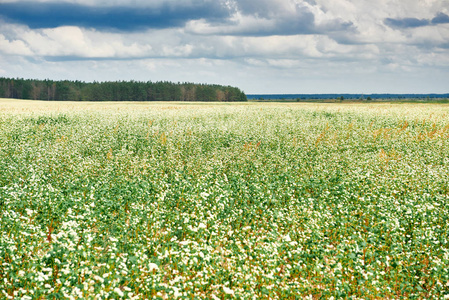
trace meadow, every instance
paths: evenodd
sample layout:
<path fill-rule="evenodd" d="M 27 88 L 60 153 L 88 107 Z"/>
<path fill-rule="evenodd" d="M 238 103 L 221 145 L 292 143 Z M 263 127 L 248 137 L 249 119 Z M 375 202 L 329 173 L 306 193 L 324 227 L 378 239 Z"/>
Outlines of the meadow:
<path fill-rule="evenodd" d="M 264 103 L 91 103 L 27 101 L 0 99 L 0 299 L 172 299 L 449 299 L 449 106 L 442 104 L 398 104 L 382 103 L 362 104 Z"/>

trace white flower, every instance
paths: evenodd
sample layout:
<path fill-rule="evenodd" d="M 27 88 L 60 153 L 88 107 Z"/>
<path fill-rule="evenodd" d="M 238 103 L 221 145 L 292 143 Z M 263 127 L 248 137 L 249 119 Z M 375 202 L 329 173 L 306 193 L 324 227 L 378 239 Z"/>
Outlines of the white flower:
<path fill-rule="evenodd" d="M 180 293 L 178 288 L 174 287 L 173 286 L 174 296 L 173 294 L 174 298 L 178 298 L 178 297 L 182 296 L 182 293 Z"/>
<path fill-rule="evenodd" d="M 159 269 L 157 265 L 158 264 L 153 263 L 149 263 L 148 267 L 149 269 L 149 271 L 157 270 L 156 271 Z"/>
<path fill-rule="evenodd" d="M 200 223 L 198 226 L 198 229 L 206 229 L 207 227 L 204 223 Z"/>
<path fill-rule="evenodd" d="M 292 241 L 290 236 L 289 235 L 288 233 L 287 235 L 283 237 L 284 241 L 287 242 L 291 242 Z"/>
<path fill-rule="evenodd" d="M 232 289 L 228 288 L 225 286 L 223 286 L 223 289 L 224 293 L 231 295 L 234 295 L 234 291 Z"/>
<path fill-rule="evenodd" d="M 125 296 L 124 295 L 124 294 L 119 288 L 115 288 L 114 291 L 116 293 L 121 297 Z"/>

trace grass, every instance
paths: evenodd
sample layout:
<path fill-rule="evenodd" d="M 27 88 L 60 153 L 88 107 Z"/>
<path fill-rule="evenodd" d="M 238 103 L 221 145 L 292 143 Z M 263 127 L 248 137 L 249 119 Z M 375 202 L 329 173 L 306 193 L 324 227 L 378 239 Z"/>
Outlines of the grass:
<path fill-rule="evenodd" d="M 372 104 L 250 103 L 237 104 L 163 103 L 86 103 L 22 101 L 3 99 L 0 103 L 0 290 L 4 298 L 40 299 L 67 298 L 78 299 L 151 298 L 228 299 L 232 298 L 309 299 L 347 298 L 354 299 L 449 299 L 449 177 L 449 106 L 440 104 Z"/>

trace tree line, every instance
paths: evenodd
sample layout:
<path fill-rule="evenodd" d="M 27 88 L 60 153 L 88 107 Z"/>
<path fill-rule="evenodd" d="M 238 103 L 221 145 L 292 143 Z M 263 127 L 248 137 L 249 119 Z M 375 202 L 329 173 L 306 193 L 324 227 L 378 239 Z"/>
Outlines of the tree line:
<path fill-rule="evenodd" d="M 0 98 L 9 98 L 39 100 L 82 101 L 219 101 L 223 102 L 240 101 L 247 101 L 246 95 L 239 89 L 235 87 L 218 85 L 186 83 L 176 83 L 164 81 L 156 82 L 123 81 L 105 82 L 94 82 L 88 83 L 81 81 L 70 81 L 66 80 L 62 81 L 26 79 L 18 78 L 8 78 L 0 77 Z"/>

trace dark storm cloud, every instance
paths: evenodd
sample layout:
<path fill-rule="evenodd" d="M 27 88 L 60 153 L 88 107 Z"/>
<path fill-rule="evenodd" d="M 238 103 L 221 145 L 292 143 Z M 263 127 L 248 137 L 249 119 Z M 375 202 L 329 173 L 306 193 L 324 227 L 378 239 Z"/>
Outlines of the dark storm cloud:
<path fill-rule="evenodd" d="M 424 19 L 410 18 L 395 19 L 391 18 L 386 18 L 384 23 L 388 26 L 396 28 L 414 28 L 419 27 L 426 26 L 430 24 L 429 20 Z"/>
<path fill-rule="evenodd" d="M 413 28 L 426 26 L 431 25 L 435 25 L 449 23 L 449 16 L 441 12 L 440 12 L 432 19 L 428 19 L 406 18 L 402 18 L 398 19 L 388 18 L 385 19 L 384 22 L 387 26 L 394 28 Z"/>
<path fill-rule="evenodd" d="M 432 19 L 431 23 L 434 24 L 442 24 L 449 23 L 449 16 L 446 14 L 442 13 L 438 13 L 436 17 Z"/>
<path fill-rule="evenodd" d="M 77 26 L 91 28 L 109 29 L 125 31 L 132 31 L 150 28 L 160 29 L 165 28 L 182 27 L 187 22 L 191 20 L 204 19 L 211 21 L 225 19 L 228 17 L 230 12 L 218 1 L 210 1 L 206 2 L 197 1 L 188 5 L 178 5 L 162 4 L 156 7 L 103 6 L 88 6 L 70 3 L 49 2 L 45 3 L 24 2 L 0 3 L 0 17 L 7 21 L 26 25 L 31 28 L 53 28 L 61 26 Z"/>
<path fill-rule="evenodd" d="M 103 30 L 128 32 L 149 29 L 183 28 L 189 21 L 200 20 L 212 28 L 220 28 L 213 33 L 240 36 L 260 36 L 310 34 L 321 34 L 329 32 L 354 30 L 353 24 L 339 19 L 330 20 L 325 24 L 316 24 L 315 16 L 308 6 L 315 5 L 314 0 L 308 0 L 304 2 L 285 6 L 282 2 L 270 0 L 261 0 L 257 1 L 249 0 L 219 1 L 194 0 L 192 1 L 160 1 L 156 4 L 150 1 L 144 6 L 129 5 L 124 4 L 120 6 L 85 5 L 63 2 L 43 2 L 21 1 L 6 3 L 0 3 L 0 18 L 9 23 L 23 24 L 32 29 L 47 28 L 54 28 L 62 26 L 75 26 Z M 246 22 L 235 19 L 240 14 L 245 21 L 253 18 L 257 21 Z"/>
<path fill-rule="evenodd" d="M 231 2 L 230 11 L 234 12 L 233 17 L 223 21 L 221 24 L 217 22 L 214 23 L 210 22 L 205 26 L 198 29 L 190 27 L 188 29 L 198 34 L 207 34 L 242 36 L 260 37 L 277 35 L 282 36 L 309 34 L 324 34 L 333 33 L 337 31 L 354 32 L 356 29 L 352 22 L 347 22 L 339 18 L 334 19 L 330 18 L 324 22 L 318 23 L 311 7 L 316 5 L 315 0 L 305 0 L 301 2 L 297 2 L 273 0 L 236 0 Z"/>
<path fill-rule="evenodd" d="M 242 34 L 255 35 L 286 35 L 305 34 L 316 33 L 315 22 L 315 16 L 309 9 L 303 5 L 296 5 L 294 9 L 287 10 L 282 8 L 279 2 L 270 0 L 261 0 L 257 1 L 249 0 L 240 0 L 236 2 L 237 8 L 243 15 L 250 16 L 254 16 L 262 19 L 274 21 L 274 27 L 270 28 L 260 28 L 256 31 L 253 27 L 249 32 L 242 31 Z"/>

